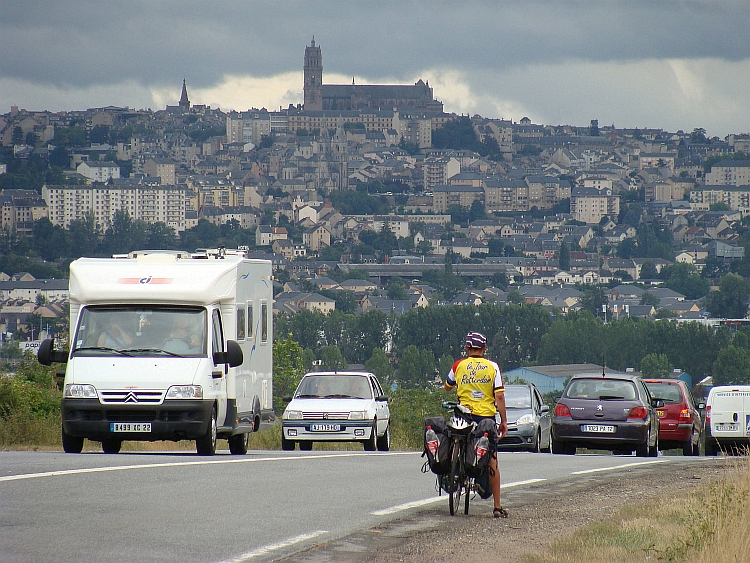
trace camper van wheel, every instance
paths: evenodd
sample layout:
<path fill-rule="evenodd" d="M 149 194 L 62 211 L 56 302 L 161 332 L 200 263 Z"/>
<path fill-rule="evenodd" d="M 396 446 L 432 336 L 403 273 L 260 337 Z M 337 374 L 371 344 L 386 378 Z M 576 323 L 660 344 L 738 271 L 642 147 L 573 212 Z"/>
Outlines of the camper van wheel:
<path fill-rule="evenodd" d="M 120 452 L 122 444 L 122 441 L 117 439 L 110 439 L 112 438 L 102 440 L 102 449 L 104 453 L 109 454 L 116 454 Z"/>
<path fill-rule="evenodd" d="M 84 442 L 84 438 L 75 437 L 68 435 L 62 428 L 62 442 L 63 448 L 65 453 L 81 453 L 83 446 Z"/>
<path fill-rule="evenodd" d="M 244 455 L 247 453 L 249 441 L 249 433 L 244 433 L 231 436 L 228 439 L 229 448 L 231 454 L 236 455 Z"/>
<path fill-rule="evenodd" d="M 196 450 L 198 455 L 211 456 L 215 454 L 216 448 L 217 434 L 216 407 L 213 406 L 210 423 L 205 435 L 197 439 L 196 440 Z"/>
<path fill-rule="evenodd" d="M 287 451 L 293 451 L 295 448 L 295 442 L 290 440 L 286 439 L 282 430 L 282 435 L 281 440 L 282 450 Z"/>

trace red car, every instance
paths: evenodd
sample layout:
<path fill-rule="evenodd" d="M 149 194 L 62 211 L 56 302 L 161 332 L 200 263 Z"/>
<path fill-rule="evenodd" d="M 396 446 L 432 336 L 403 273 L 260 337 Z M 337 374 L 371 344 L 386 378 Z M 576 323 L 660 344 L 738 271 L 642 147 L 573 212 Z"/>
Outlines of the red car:
<path fill-rule="evenodd" d="M 686 383 L 682 380 L 670 379 L 649 379 L 643 380 L 653 399 L 663 402 L 664 406 L 657 408 L 660 423 L 659 442 L 659 449 L 664 450 L 681 448 L 685 456 L 699 456 L 702 427 L 702 419 L 691 392 Z"/>

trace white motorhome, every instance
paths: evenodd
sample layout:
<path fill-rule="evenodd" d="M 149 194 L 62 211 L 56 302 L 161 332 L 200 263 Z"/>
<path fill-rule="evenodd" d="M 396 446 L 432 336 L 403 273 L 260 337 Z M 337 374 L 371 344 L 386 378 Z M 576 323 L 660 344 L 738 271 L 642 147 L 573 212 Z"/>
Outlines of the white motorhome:
<path fill-rule="evenodd" d="M 262 421 L 273 420 L 272 381 L 272 273 L 270 261 L 245 259 L 245 252 L 221 249 L 192 253 L 165 251 L 140 251 L 113 258 L 81 258 L 71 263 L 69 288 L 71 340 L 70 351 L 54 351 L 51 339 L 41 344 L 38 356 L 40 363 L 67 362 L 62 403 L 62 438 L 65 452 L 81 453 L 85 439 L 100 441 L 106 453 L 119 453 L 122 441 L 195 440 L 198 455 L 214 455 L 217 438 L 227 438 L 231 454 L 246 454 L 249 433 L 258 430 Z"/>
<path fill-rule="evenodd" d="M 716 455 L 720 449 L 725 450 L 740 448 L 747 448 L 750 444 L 750 386 L 746 385 L 715 386 L 710 390 L 706 404 L 705 434 L 706 438 L 705 449 L 706 455 Z"/>

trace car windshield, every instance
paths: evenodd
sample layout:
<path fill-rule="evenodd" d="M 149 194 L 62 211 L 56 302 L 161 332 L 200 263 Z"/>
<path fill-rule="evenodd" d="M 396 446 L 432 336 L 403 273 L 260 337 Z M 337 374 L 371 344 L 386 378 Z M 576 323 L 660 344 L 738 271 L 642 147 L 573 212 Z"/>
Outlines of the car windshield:
<path fill-rule="evenodd" d="M 565 396 L 569 398 L 584 399 L 607 400 L 634 400 L 636 397 L 636 391 L 633 382 L 628 380 L 616 380 L 601 378 L 593 379 L 582 378 L 571 381 L 567 389 Z"/>
<path fill-rule="evenodd" d="M 682 403 L 682 394 L 678 385 L 666 383 L 651 383 L 647 382 L 646 385 L 653 398 L 674 404 Z"/>
<path fill-rule="evenodd" d="M 91 306 L 83 309 L 80 315 L 72 352 L 75 355 L 104 355 L 202 357 L 207 356 L 206 331 L 206 309 L 194 307 L 169 307 L 117 306 L 97 307 Z"/>
<path fill-rule="evenodd" d="M 505 392 L 505 396 L 506 408 L 527 409 L 531 408 L 531 402 L 530 391 L 528 387 L 519 387 L 507 386 Z"/>
<path fill-rule="evenodd" d="M 297 389 L 295 397 L 300 398 L 352 398 L 371 399 L 372 395 L 368 381 L 365 376 L 347 375 L 318 375 L 304 377 Z"/>

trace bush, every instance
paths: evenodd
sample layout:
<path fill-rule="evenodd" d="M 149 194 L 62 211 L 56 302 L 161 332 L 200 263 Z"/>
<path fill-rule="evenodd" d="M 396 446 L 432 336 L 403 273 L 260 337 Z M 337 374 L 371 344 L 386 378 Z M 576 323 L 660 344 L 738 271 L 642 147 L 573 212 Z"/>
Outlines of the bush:
<path fill-rule="evenodd" d="M 449 393 L 441 389 L 399 389 L 391 394 L 389 401 L 391 420 L 392 449 L 401 450 L 414 450 L 421 451 L 423 447 L 423 441 L 424 419 L 433 416 L 443 416 L 448 412 L 440 406 L 444 400 L 456 400 L 455 394 Z"/>

